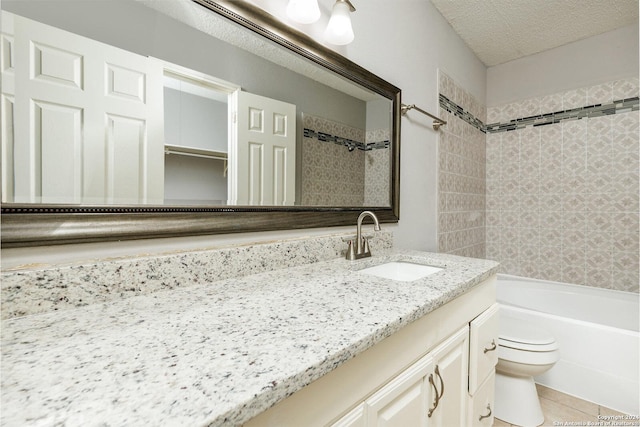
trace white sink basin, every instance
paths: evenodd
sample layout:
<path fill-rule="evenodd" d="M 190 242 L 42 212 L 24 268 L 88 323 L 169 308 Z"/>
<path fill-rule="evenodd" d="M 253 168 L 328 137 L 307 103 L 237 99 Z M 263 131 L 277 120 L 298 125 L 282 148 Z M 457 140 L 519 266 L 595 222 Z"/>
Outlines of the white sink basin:
<path fill-rule="evenodd" d="M 443 270 L 443 268 L 418 264 L 410 262 L 398 261 L 394 261 L 360 270 L 358 272 L 384 278 L 400 281 L 412 281 L 420 279 Z"/>

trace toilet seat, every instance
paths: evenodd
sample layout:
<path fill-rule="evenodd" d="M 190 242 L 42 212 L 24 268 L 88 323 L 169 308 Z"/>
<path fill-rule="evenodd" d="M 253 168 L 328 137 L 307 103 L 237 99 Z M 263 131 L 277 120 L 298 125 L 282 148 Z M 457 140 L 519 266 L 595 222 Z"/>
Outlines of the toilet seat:
<path fill-rule="evenodd" d="M 516 349 L 500 345 L 498 347 L 498 370 L 511 363 L 534 366 L 543 366 L 552 365 L 559 360 L 560 354 L 558 347 L 548 351 L 532 351 L 521 349 Z"/>
<path fill-rule="evenodd" d="M 559 346 L 555 342 L 548 344 L 543 345 L 531 344 L 516 342 L 505 340 L 499 338 L 499 346 L 516 350 L 534 352 L 550 352 L 558 350 Z"/>
<path fill-rule="evenodd" d="M 558 350 L 558 346 L 553 336 L 543 330 L 531 327 L 526 323 L 518 319 L 502 315 L 499 333 L 499 338 L 498 342 L 500 346 L 516 350 L 536 352 L 549 352 Z"/>

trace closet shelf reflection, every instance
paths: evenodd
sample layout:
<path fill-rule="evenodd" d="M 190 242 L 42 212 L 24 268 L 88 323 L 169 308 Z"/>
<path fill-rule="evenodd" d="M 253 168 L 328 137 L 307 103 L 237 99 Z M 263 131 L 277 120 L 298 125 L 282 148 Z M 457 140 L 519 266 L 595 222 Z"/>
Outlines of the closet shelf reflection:
<path fill-rule="evenodd" d="M 214 159 L 227 161 L 228 157 L 227 152 L 223 152 L 212 150 L 192 147 L 176 145 L 165 144 L 165 154 L 170 154 L 183 155 L 197 157 Z"/>

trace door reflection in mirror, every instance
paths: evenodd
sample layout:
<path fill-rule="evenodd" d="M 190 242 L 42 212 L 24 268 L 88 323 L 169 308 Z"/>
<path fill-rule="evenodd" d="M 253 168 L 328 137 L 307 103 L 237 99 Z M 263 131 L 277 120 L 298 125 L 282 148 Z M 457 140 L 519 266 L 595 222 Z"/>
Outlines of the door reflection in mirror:
<path fill-rule="evenodd" d="M 2 50 L 2 97 L 3 101 L 2 128 L 13 130 L 4 134 L 2 142 L 3 202 L 98 204 L 147 203 L 155 204 L 163 202 L 163 152 L 162 71 L 158 63 L 148 58 L 24 18 L 2 12 L 3 37 Z"/>

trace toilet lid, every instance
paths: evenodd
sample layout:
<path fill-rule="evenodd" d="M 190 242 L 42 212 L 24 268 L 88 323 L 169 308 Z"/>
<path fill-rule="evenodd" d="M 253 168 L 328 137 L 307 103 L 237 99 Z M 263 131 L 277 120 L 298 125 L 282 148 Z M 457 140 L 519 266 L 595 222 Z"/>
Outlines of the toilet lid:
<path fill-rule="evenodd" d="M 547 346 L 555 343 L 554 337 L 546 331 L 531 326 L 522 320 L 502 315 L 500 321 L 499 339 L 504 342 L 505 345 L 509 346 L 508 343 L 516 344 L 517 343 L 524 344 L 528 346 Z"/>

